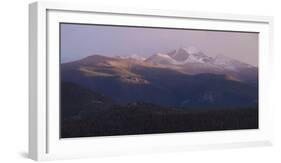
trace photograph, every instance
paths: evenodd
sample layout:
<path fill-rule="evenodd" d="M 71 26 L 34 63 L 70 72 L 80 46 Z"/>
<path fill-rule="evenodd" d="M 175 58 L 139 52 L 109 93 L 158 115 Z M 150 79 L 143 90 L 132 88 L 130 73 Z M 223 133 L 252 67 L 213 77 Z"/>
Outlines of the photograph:
<path fill-rule="evenodd" d="M 60 52 L 60 138 L 69 138 L 153 134 L 181 133 L 190 132 L 221 131 L 255 129 L 259 129 L 259 75 L 258 70 L 259 64 L 259 32 L 228 31 L 181 28 L 96 24 L 85 24 L 62 22 L 59 24 Z"/>

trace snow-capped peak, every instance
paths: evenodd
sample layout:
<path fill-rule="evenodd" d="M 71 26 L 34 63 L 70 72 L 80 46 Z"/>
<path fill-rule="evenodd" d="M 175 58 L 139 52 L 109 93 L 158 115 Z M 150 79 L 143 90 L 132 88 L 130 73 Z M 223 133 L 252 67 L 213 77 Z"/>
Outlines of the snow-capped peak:
<path fill-rule="evenodd" d="M 221 66 L 223 66 L 225 68 L 233 70 L 237 70 L 237 68 L 249 68 L 254 67 L 250 65 L 239 61 L 230 57 L 222 55 L 217 55 L 214 59 L 214 64 Z"/>
<path fill-rule="evenodd" d="M 181 48 L 184 49 L 187 53 L 192 54 L 196 54 L 201 52 L 197 49 L 197 48 L 193 46 L 190 46 L 186 48 Z"/>
<path fill-rule="evenodd" d="M 171 59 L 172 58 L 168 55 L 163 53 L 157 53 L 154 55 L 161 57 L 167 58 Z"/>
<path fill-rule="evenodd" d="M 211 62 L 212 60 L 212 58 L 206 55 L 194 47 L 190 47 L 186 48 L 181 48 L 171 51 L 167 53 L 157 53 L 145 60 L 148 62 L 161 64 L 165 63 L 172 64 L 181 65 L 189 63 L 204 63 Z"/>
<path fill-rule="evenodd" d="M 128 55 L 116 56 L 116 58 L 127 59 L 131 59 L 143 61 L 145 60 L 145 58 L 140 56 L 136 54 L 131 54 L 133 55 Z"/>
<path fill-rule="evenodd" d="M 162 53 L 157 53 L 153 55 L 145 60 L 147 62 L 153 63 L 156 64 L 176 64 L 174 59 L 169 56 L 168 54 Z"/>
<path fill-rule="evenodd" d="M 177 61 L 181 61 L 180 62 L 187 60 L 190 55 L 185 49 L 181 48 L 174 50 L 168 53 L 168 55 L 172 58 Z"/>
<path fill-rule="evenodd" d="M 148 62 L 156 64 L 172 64 L 177 65 L 198 64 L 204 64 L 211 65 L 214 67 L 231 70 L 232 71 L 236 71 L 240 69 L 241 68 L 249 68 L 253 67 L 253 66 L 223 55 L 219 55 L 215 57 L 211 57 L 198 50 L 197 48 L 190 46 L 192 47 L 185 48 L 181 48 L 171 51 L 167 53 L 157 53 L 146 59 L 145 61 Z"/>
<path fill-rule="evenodd" d="M 169 53 L 169 57 L 170 56 L 180 64 L 191 63 L 204 63 L 211 62 L 213 59 L 210 57 L 206 55 L 195 47 L 193 46 L 189 46 L 191 47 L 184 48 L 180 48 Z"/>
<path fill-rule="evenodd" d="M 145 58 L 140 56 L 141 55 L 133 54 L 130 56 L 131 59 L 142 60 L 142 61 L 146 59 Z"/>

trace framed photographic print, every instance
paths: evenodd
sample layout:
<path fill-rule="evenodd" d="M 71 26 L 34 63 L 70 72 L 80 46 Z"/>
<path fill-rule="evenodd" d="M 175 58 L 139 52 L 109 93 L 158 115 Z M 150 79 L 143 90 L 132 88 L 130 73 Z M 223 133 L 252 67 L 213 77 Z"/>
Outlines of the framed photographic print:
<path fill-rule="evenodd" d="M 83 157 L 173 151 L 179 150 L 268 145 L 272 144 L 272 112 L 273 108 L 270 97 L 270 91 L 275 90 L 269 82 L 272 76 L 273 56 L 271 51 L 272 47 L 272 18 L 263 16 L 251 16 L 224 14 L 217 14 L 177 11 L 170 11 L 139 9 L 125 9 L 105 7 L 99 7 L 89 4 L 82 4 L 39 2 L 30 5 L 29 14 L 30 19 L 29 38 L 30 47 L 29 68 L 30 75 L 29 84 L 30 99 L 29 108 L 29 157 L 38 160 L 61 159 Z"/>

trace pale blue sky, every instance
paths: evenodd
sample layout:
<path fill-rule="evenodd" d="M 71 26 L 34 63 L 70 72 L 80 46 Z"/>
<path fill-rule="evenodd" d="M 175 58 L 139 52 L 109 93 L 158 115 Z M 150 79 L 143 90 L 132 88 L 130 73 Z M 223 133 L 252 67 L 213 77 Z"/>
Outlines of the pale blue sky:
<path fill-rule="evenodd" d="M 129 55 L 136 54 L 145 57 L 151 56 L 153 54 L 159 52 L 167 52 L 182 47 L 194 46 L 206 54 L 213 57 L 219 54 L 223 55 L 257 66 L 258 62 L 258 33 L 227 32 L 192 30 L 168 29 L 153 28 L 131 27 L 93 25 L 73 24 L 61 24 L 61 57 L 62 63 L 73 61 L 95 54 L 110 56 L 123 55 Z"/>

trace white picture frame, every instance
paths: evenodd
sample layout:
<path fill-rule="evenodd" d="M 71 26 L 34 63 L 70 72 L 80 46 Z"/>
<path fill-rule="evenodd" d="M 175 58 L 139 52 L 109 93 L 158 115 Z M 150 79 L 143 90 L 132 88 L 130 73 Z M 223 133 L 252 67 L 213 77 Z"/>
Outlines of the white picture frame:
<path fill-rule="evenodd" d="M 225 14 L 196 12 L 155 10 L 147 9 L 127 9 L 112 7 L 99 7 L 94 4 L 76 3 L 42 2 L 36 2 L 29 5 L 29 158 L 36 160 L 48 160 L 100 156 L 107 156 L 125 154 L 175 151 L 205 149 L 268 145 L 272 145 L 273 117 L 273 109 L 272 100 L 269 95 L 274 88 L 270 80 L 273 75 L 272 69 L 274 57 L 272 51 L 273 29 L 273 18 L 265 16 L 256 16 Z M 260 33 L 259 40 L 259 102 L 259 129 L 249 130 L 221 131 L 162 134 L 105 137 L 79 138 L 63 140 L 59 138 L 59 118 L 57 108 L 59 103 L 58 84 L 58 74 L 59 54 L 58 27 L 58 22 L 90 23 L 94 21 L 95 23 L 106 24 L 137 25 L 146 26 L 177 27 L 185 27 L 197 29 L 227 30 L 236 31 L 251 31 Z"/>

